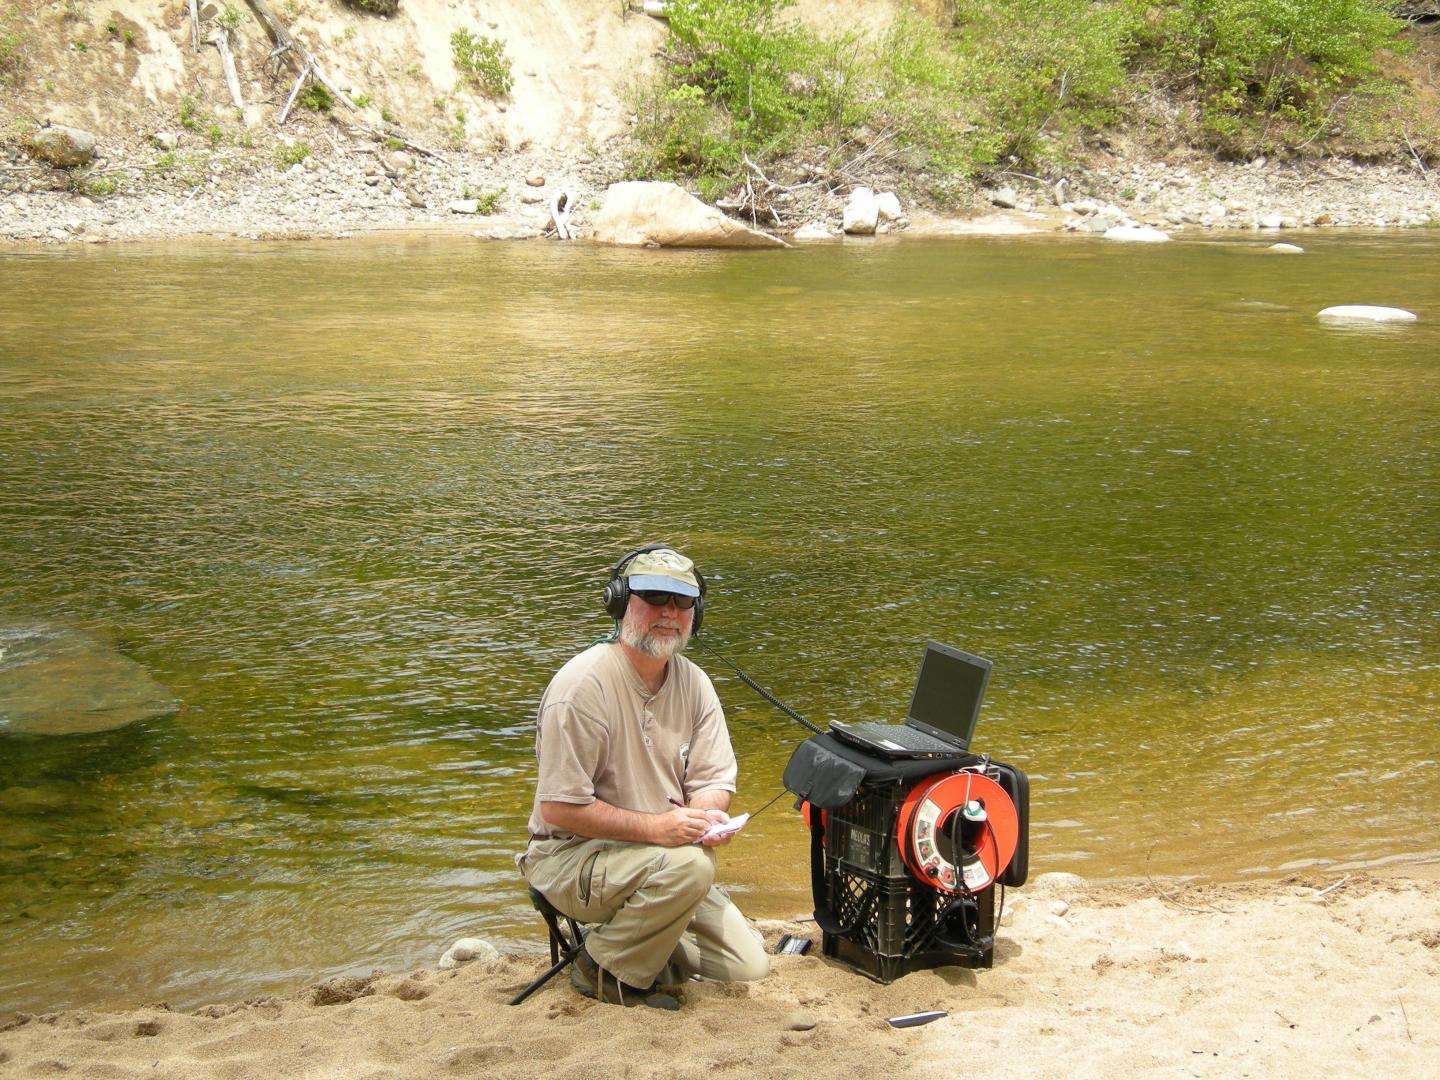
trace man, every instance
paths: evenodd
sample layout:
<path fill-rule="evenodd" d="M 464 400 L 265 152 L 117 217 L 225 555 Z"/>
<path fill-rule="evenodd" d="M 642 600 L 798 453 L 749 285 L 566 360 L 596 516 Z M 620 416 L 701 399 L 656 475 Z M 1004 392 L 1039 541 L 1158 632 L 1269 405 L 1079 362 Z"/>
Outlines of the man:
<path fill-rule="evenodd" d="M 694 974 L 722 981 L 759 979 L 769 972 L 761 938 L 714 883 L 715 851 L 733 837 L 702 837 L 713 824 L 725 822 L 738 771 L 720 703 L 706 674 L 680 654 L 703 617 L 705 582 L 690 560 L 671 548 L 653 545 L 630 553 L 613 565 L 605 592 L 606 611 L 617 621 L 617 635 L 570 659 L 552 679 L 539 706 L 536 749 L 539 777 L 529 825 L 530 844 L 516 860 L 527 879 L 559 910 L 591 926 L 570 977 L 579 992 L 606 1002 L 675 1010 L 679 1000 L 658 988 L 657 977 L 679 983 Z"/>

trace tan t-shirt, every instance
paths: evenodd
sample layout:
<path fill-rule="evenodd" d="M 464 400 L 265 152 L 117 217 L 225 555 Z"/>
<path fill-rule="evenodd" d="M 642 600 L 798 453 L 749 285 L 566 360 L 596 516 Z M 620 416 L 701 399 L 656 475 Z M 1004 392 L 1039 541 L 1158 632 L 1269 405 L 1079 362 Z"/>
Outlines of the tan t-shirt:
<path fill-rule="evenodd" d="M 568 661 L 549 683 L 538 711 L 536 752 L 540 774 L 528 829 L 532 836 L 564 835 L 544 822 L 539 809 L 542 801 L 587 805 L 597 799 L 625 810 L 659 814 L 669 809 L 671 797 L 686 803 L 707 789 L 734 792 L 737 770 L 721 704 L 707 675 L 682 655 L 671 658 L 663 687 L 652 697 L 617 643 L 596 645 Z"/>

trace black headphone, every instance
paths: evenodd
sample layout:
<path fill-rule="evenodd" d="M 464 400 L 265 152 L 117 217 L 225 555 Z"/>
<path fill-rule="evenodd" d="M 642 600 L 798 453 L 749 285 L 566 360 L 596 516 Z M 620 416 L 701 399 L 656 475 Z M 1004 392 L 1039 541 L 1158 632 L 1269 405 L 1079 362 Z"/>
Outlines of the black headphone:
<path fill-rule="evenodd" d="M 611 566 L 603 595 L 604 609 L 609 616 L 618 622 L 623 620 L 631 594 L 628 579 L 621 575 L 628 564 L 640 555 L 659 550 L 675 550 L 670 544 L 654 543 L 637 548 L 624 555 Z M 692 636 L 699 634 L 703 617 L 706 588 L 705 578 L 692 563 L 692 571 L 695 575 L 700 592 L 693 609 Z"/>

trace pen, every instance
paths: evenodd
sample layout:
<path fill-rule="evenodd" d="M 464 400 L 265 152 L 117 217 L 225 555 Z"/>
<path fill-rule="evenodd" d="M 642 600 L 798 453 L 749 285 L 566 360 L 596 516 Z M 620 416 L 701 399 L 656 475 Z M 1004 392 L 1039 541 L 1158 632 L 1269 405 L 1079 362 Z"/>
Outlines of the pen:
<path fill-rule="evenodd" d="M 668 800 L 671 804 L 681 808 L 686 808 L 686 805 L 682 802 L 672 797 L 669 797 Z"/>

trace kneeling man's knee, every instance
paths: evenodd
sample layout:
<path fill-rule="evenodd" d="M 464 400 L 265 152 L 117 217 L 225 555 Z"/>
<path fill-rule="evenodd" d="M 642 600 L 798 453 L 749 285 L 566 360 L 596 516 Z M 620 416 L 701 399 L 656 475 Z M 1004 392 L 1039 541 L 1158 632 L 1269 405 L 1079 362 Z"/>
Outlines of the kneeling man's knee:
<path fill-rule="evenodd" d="M 693 891 L 697 899 L 704 896 L 715 882 L 716 862 L 713 854 L 701 846 L 687 845 L 687 846 L 665 849 L 663 861 L 665 871 L 675 876 L 686 892 Z"/>

